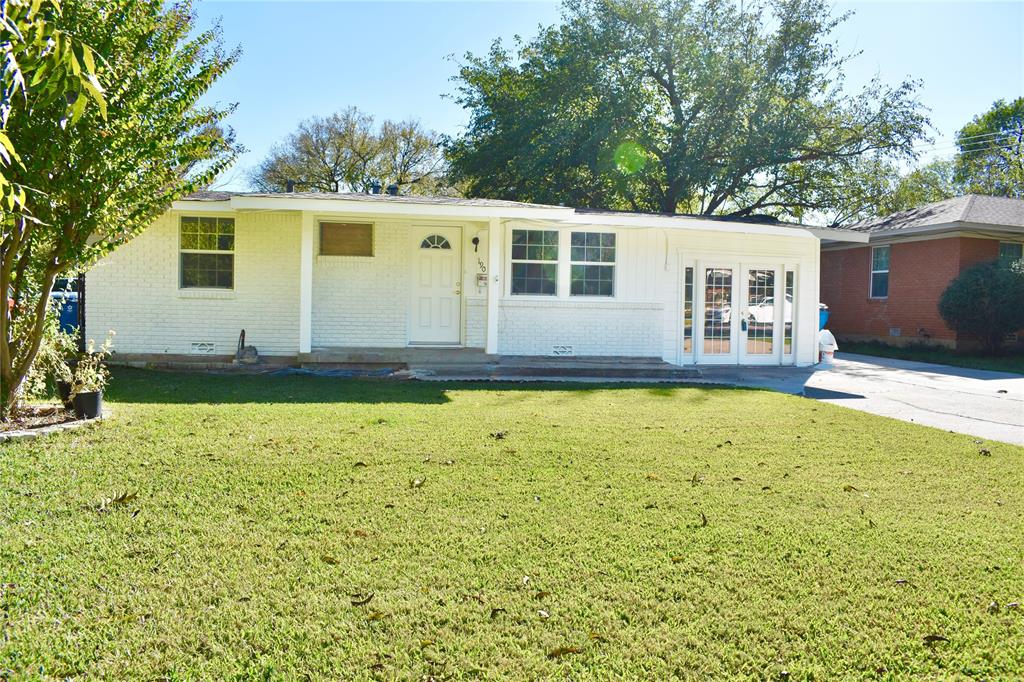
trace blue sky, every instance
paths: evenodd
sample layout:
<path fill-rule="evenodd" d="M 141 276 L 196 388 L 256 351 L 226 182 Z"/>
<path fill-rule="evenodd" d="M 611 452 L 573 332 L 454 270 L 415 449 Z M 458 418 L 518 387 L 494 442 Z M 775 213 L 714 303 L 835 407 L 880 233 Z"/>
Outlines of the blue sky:
<path fill-rule="evenodd" d="M 559 18 L 558 3 L 541 1 L 519 2 L 484 1 L 468 2 L 307 2 L 241 0 L 224 2 L 201 2 L 198 7 L 201 26 L 220 18 L 227 44 L 242 46 L 241 62 L 216 85 L 210 96 L 219 101 L 239 103 L 230 123 L 249 152 L 217 184 L 226 189 L 247 189 L 245 173 L 304 118 L 356 106 L 380 119 L 418 118 L 428 127 L 443 133 L 457 134 L 468 118 L 465 111 L 441 95 L 452 92 L 457 64 L 448 57 L 486 51 L 494 37 L 533 36 L 539 24 L 551 24 Z M 857 88 L 876 74 L 893 84 L 909 76 L 923 80 L 920 99 L 931 111 L 937 145 L 921 147 L 927 156 L 952 154 L 951 137 L 958 128 L 997 99 L 1024 95 L 1024 2 L 881 1 L 835 2 L 836 12 L 855 11 L 836 35 L 843 52 L 863 51 L 847 68 L 847 85 Z"/>

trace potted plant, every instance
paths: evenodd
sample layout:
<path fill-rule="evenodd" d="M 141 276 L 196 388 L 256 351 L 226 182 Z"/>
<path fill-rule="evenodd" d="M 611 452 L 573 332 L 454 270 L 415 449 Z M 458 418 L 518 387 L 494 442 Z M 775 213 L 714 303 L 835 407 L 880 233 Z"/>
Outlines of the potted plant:
<path fill-rule="evenodd" d="M 86 351 L 78 360 L 73 369 L 70 395 L 76 415 L 80 419 L 94 419 L 102 416 L 102 400 L 103 390 L 109 380 L 109 372 L 104 362 L 110 354 L 111 340 L 109 336 L 102 346 L 96 351 L 94 341 L 90 340 Z"/>

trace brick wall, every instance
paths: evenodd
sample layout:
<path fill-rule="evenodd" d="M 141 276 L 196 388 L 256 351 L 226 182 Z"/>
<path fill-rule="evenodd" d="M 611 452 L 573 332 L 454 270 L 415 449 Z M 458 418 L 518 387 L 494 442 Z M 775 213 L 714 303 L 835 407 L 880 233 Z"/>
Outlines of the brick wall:
<path fill-rule="evenodd" d="M 549 300 L 502 300 L 499 310 L 498 352 L 502 354 L 521 355 L 551 355 L 555 345 L 572 345 L 574 355 L 660 357 L 662 353 L 662 333 L 663 305 L 659 303 Z"/>
<path fill-rule="evenodd" d="M 405 347 L 407 343 L 407 322 L 410 297 L 409 270 L 410 266 L 409 225 L 405 223 L 378 223 L 374 227 L 374 256 L 369 258 L 353 257 L 316 256 L 313 270 L 312 347 Z"/>
<path fill-rule="evenodd" d="M 980 262 L 995 260 L 998 255 L 998 242 L 993 240 L 958 237 L 906 242 L 891 244 L 889 294 L 887 299 L 871 299 L 869 289 L 871 248 L 866 246 L 823 251 L 821 255 L 821 300 L 829 306 L 831 315 L 828 326 L 840 339 L 876 339 L 895 344 L 914 342 L 938 343 L 952 346 L 956 344 L 956 334 L 946 326 L 938 311 L 938 300 L 951 281 L 965 268 Z M 892 328 L 901 329 L 901 336 L 891 336 Z"/>
<path fill-rule="evenodd" d="M 115 330 L 115 352 L 150 354 L 189 354 L 193 342 L 214 342 L 216 354 L 234 354 L 241 329 L 246 329 L 247 343 L 255 345 L 263 355 L 294 355 L 298 349 L 299 263 L 299 214 L 280 213 L 236 213 L 235 222 L 234 290 L 215 291 L 179 290 L 178 213 L 171 211 L 126 245 L 96 264 L 87 274 L 86 315 L 88 337 L 101 340 L 108 330 Z"/>

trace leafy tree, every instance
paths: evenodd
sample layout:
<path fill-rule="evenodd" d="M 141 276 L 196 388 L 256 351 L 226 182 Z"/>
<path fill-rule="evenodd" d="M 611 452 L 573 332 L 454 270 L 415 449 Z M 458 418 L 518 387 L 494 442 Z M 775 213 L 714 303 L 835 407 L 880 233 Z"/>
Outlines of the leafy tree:
<path fill-rule="evenodd" d="M 32 190 L 10 180 L 8 168 L 21 165 L 21 158 L 7 130 L 11 117 L 17 111 L 24 115 L 36 107 L 62 99 L 64 104 L 64 120 L 78 121 L 90 101 L 94 101 L 105 114 L 105 104 L 101 86 L 95 75 L 95 58 L 91 48 L 57 26 L 56 21 L 61 11 L 60 0 L 39 0 L 35 2 L 0 2 L 0 62 L 4 63 L 0 75 L 0 212 L 0 216 L 25 211 L 26 191 Z"/>
<path fill-rule="evenodd" d="M 989 111 L 975 118 L 957 133 L 958 152 L 955 164 L 955 174 L 957 181 L 965 187 L 966 192 L 1007 197 L 1024 198 L 1024 96 L 1013 101 L 997 100 Z"/>
<path fill-rule="evenodd" d="M 20 151 L 22 164 L 9 167 L 11 181 L 35 190 L 27 195 L 32 217 L 7 212 L 1 216 L 3 248 L 0 257 L 0 292 L 10 292 L 14 305 L 3 307 L 0 326 L 0 417 L 7 416 L 16 405 L 41 341 L 50 292 L 57 274 L 82 270 L 141 232 L 176 199 L 208 183 L 234 160 L 238 151 L 231 134 L 220 126 L 233 107 L 199 105 L 199 100 L 237 59 L 237 52 L 224 52 L 218 30 L 197 30 L 191 4 L 187 1 L 168 6 L 161 0 L 65 0 L 62 13 L 51 18 L 56 29 L 77 37 L 98 54 L 96 74 L 105 92 L 106 118 L 97 106 L 85 110 L 77 117 L 67 118 L 66 98 L 34 98 L 22 99 L 16 98 L 6 132 Z M 45 84 L 49 72 L 36 75 Z"/>
<path fill-rule="evenodd" d="M 998 353 L 1006 335 L 1024 328 L 1024 268 L 1020 262 L 1008 266 L 995 262 L 980 264 L 966 270 L 952 282 L 942 295 L 938 305 L 940 314 L 950 327 L 959 333 L 977 338 L 988 353 Z"/>
<path fill-rule="evenodd" d="M 965 190 L 955 177 L 955 161 L 951 159 L 936 159 L 901 176 L 895 173 L 889 182 L 891 186 L 889 190 L 880 196 L 874 206 L 873 215 L 886 215 L 914 208 L 926 204 L 941 201 L 963 194 Z"/>
<path fill-rule="evenodd" d="M 418 121 L 385 121 L 376 129 L 372 117 L 353 107 L 327 117 L 313 117 L 302 122 L 284 143 L 277 145 L 268 156 L 249 176 L 253 188 L 268 192 L 284 192 L 291 181 L 299 191 L 328 192 L 350 191 L 369 192 L 374 184 L 398 186 L 402 193 L 425 194 L 439 191 L 444 159 L 437 134 L 424 129 Z"/>
<path fill-rule="evenodd" d="M 743 8 L 730 0 L 565 0 L 562 24 L 546 29 L 512 53 L 497 41 L 486 56 L 467 55 L 459 73 L 456 100 L 471 112 L 467 132 L 447 145 L 453 177 L 466 183 L 469 195 L 634 210 L 735 215 L 765 213 L 790 218 L 829 211 L 846 178 L 844 171 L 864 157 L 885 160 L 912 158 L 914 141 L 922 137 L 927 120 L 914 96 L 917 85 L 909 81 L 892 88 L 875 81 L 853 96 L 843 90 L 843 71 L 849 57 L 837 54 L 829 35 L 846 16 L 833 17 L 825 0 L 755 0 Z"/>

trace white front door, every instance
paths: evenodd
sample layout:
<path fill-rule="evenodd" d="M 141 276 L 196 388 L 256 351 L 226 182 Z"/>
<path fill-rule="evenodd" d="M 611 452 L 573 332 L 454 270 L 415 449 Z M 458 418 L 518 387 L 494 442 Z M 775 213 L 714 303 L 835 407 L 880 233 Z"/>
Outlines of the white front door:
<path fill-rule="evenodd" d="M 782 285 L 782 269 L 774 266 L 746 265 L 734 262 L 702 262 L 697 269 L 694 307 L 696 327 L 694 342 L 695 356 L 697 364 L 778 364 L 782 355 L 784 307 L 776 305 L 777 297 L 788 293 Z"/>
<path fill-rule="evenodd" d="M 410 344 L 458 345 L 461 341 L 461 300 L 462 290 L 461 227 L 439 227 L 435 228 L 420 228 L 413 231 L 413 282 L 410 339 Z"/>

